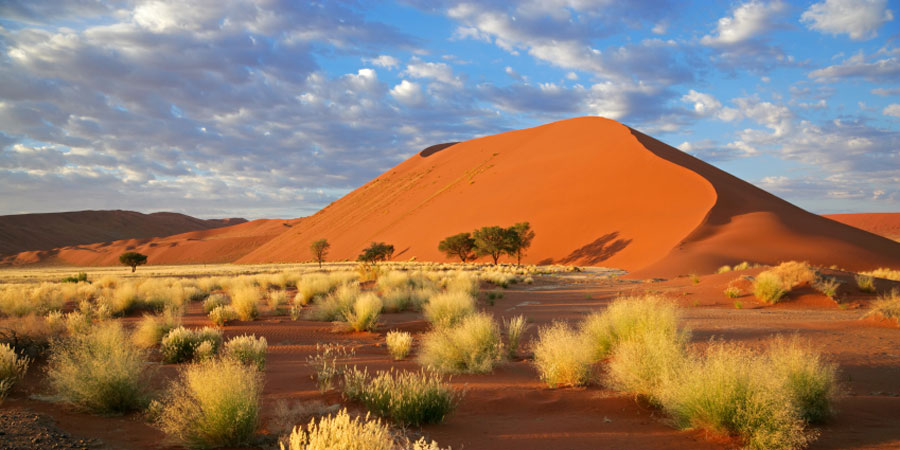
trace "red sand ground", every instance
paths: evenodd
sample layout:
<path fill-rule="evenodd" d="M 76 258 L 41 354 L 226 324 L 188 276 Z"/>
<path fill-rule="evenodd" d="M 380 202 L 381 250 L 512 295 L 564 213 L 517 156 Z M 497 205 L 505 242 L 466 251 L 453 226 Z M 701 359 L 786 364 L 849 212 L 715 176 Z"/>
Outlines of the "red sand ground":
<path fill-rule="evenodd" d="M 624 268 L 638 277 L 709 273 L 722 265 L 748 261 L 772 264 L 787 260 L 805 260 L 818 265 L 858 270 L 900 266 L 900 243 L 807 212 L 680 151 L 614 121 L 596 117 L 583 117 L 427 149 L 290 228 L 265 227 L 255 239 L 205 242 L 200 253 L 186 238 L 175 236 L 152 242 L 131 242 L 22 255 L 5 263 L 114 264 L 119 253 L 128 248 L 151 251 L 150 264 L 205 262 L 265 263 L 312 260 L 308 247 L 312 241 L 326 237 L 331 244 L 329 260 L 353 260 L 372 241 L 384 241 L 395 245 L 395 260 L 447 261 L 436 247 L 445 236 L 487 225 L 507 225 L 528 220 L 537 234 L 524 261 L 530 263 L 555 263 Z"/>
<path fill-rule="evenodd" d="M 838 364 L 844 394 L 836 418 L 818 429 L 822 433 L 811 449 L 900 449 L 900 328 L 858 319 L 875 295 L 862 293 L 846 282 L 840 293 L 844 310 L 836 303 L 810 291 L 801 290 L 774 307 L 758 303 L 745 291 L 739 299 L 744 307 L 738 310 L 721 292 L 733 279 L 762 270 L 752 270 L 704 276 L 695 284 L 687 277 L 652 283 L 603 279 L 591 272 L 538 278 L 534 285 L 514 285 L 492 306 L 482 303 L 479 308 L 503 319 L 523 313 L 535 323 L 522 340 L 527 344 L 536 334 L 536 328 L 556 320 L 576 321 L 588 313 L 600 310 L 619 294 L 661 293 L 676 299 L 682 307 L 684 324 L 692 328 L 694 345 L 701 347 L 713 336 L 759 348 L 775 334 L 797 334 L 823 350 L 828 359 Z M 514 449 L 518 450 L 623 448 L 644 449 L 735 449 L 738 442 L 699 431 L 679 431 L 671 427 L 662 412 L 598 385 L 582 388 L 549 389 L 542 385 L 531 362 L 518 358 L 501 364 L 491 374 L 454 376 L 452 385 L 467 390 L 458 408 L 444 423 L 408 430 L 413 436 L 422 434 L 454 449 Z M 305 362 L 318 343 L 339 343 L 353 347 L 357 353 L 350 363 L 376 370 L 390 367 L 417 370 L 414 356 L 395 363 L 388 355 L 384 343 L 385 332 L 394 329 L 408 330 L 417 335 L 428 328 L 420 313 L 383 314 L 381 326 L 373 333 L 336 333 L 328 323 L 302 321 L 292 322 L 285 316 L 264 315 L 256 322 L 239 322 L 225 327 L 226 338 L 247 333 L 266 337 L 269 344 L 263 403 L 263 430 L 271 430 L 274 406 L 279 400 L 340 404 L 361 413 L 361 406 L 344 401 L 335 390 L 321 395 L 310 377 L 312 370 Z M 29 376 L 26 385 L 13 391 L 3 408 L 22 408 L 50 415 L 62 429 L 78 437 L 99 438 L 114 448 L 178 448 L 136 414 L 123 417 L 98 417 L 29 397 L 47 391 L 46 382 L 39 376 Z M 198 302 L 190 306 L 184 323 L 190 326 L 209 325 Z M 163 365 L 153 385 L 161 386 L 176 373 L 177 366 Z M 900 284 L 879 279 L 880 291 Z M 849 281 L 850 274 L 832 270 L 829 274 Z M 602 365 L 598 365 L 597 374 L 602 376 Z"/>
<path fill-rule="evenodd" d="M 126 239 L 159 237 L 199 230 L 206 230 L 246 222 L 246 219 L 218 219 L 204 220 L 178 213 L 162 212 L 147 214 L 131 211 L 113 210 L 115 211 L 82 211 L 55 213 L 27 214 L 0 216 L 0 255 L 10 255 L 25 251 L 44 250 L 68 246 Z"/>
<path fill-rule="evenodd" d="M 838 214 L 824 215 L 824 217 L 858 228 L 883 236 L 889 239 L 900 241 L 900 213 L 858 213 L 856 214 Z"/>

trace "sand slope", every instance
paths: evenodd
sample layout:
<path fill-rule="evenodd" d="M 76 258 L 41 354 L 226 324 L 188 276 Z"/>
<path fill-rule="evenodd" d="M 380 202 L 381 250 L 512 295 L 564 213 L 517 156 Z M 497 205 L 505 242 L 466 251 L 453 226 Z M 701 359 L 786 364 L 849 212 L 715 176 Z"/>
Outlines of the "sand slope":
<path fill-rule="evenodd" d="M 7 255 L 32 250 L 47 250 L 60 247 L 133 238 L 159 237 L 199 230 L 206 230 L 246 222 L 246 219 L 218 219 L 204 220 L 182 214 L 167 212 L 147 214 L 131 211 L 114 210 L 110 211 L 80 211 L 68 212 L 12 215 L 0 216 L 0 255 Z"/>
<path fill-rule="evenodd" d="M 0 265 L 20 265 L 29 264 L 90 266 L 117 265 L 119 255 L 127 251 L 136 251 L 148 256 L 148 264 L 228 263 L 236 260 L 280 234 L 301 220 L 261 219 L 226 227 L 191 232 L 160 238 L 132 239 L 67 247 L 45 251 L 24 252 L 0 260 Z"/>
<path fill-rule="evenodd" d="M 900 241 L 900 213 L 857 213 L 855 214 L 838 214 L 824 215 L 824 217 L 861 229 L 877 234 L 896 241 Z"/>

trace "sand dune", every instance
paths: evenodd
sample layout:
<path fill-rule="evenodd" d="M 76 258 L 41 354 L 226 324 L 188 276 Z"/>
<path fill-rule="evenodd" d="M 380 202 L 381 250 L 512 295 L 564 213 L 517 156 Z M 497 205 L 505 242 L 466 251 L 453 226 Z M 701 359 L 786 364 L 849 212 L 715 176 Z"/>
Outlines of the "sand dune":
<path fill-rule="evenodd" d="M 824 215 L 824 217 L 861 229 L 877 234 L 896 241 L 900 241 L 900 213 L 858 213 L 856 214 L 838 214 Z"/>
<path fill-rule="evenodd" d="M 204 220 L 178 213 L 162 212 L 147 214 L 131 211 L 114 210 L 110 211 L 81 211 L 0 216 L 0 255 L 8 255 L 31 250 L 47 250 L 61 247 L 125 239 L 159 237 L 199 230 L 211 229 L 246 222 L 246 219 L 218 219 Z"/>
<path fill-rule="evenodd" d="M 312 260 L 308 248 L 311 241 L 326 237 L 332 245 L 329 260 L 353 260 L 370 241 L 384 241 L 395 245 L 394 260 L 449 261 L 437 248 L 438 241 L 449 235 L 489 225 L 507 225 L 528 220 L 537 234 L 524 261 L 528 263 L 552 263 L 617 267 L 633 272 L 632 276 L 649 277 L 711 272 L 721 265 L 748 261 L 773 264 L 793 258 L 824 266 L 837 265 L 853 271 L 883 266 L 900 267 L 900 243 L 805 211 L 693 157 L 610 119 L 583 117 L 461 142 L 436 145 L 428 148 L 308 218 L 292 221 L 257 221 L 213 231 L 201 236 L 187 234 L 152 240 L 136 240 L 18 255 L 5 263 L 115 264 L 117 255 L 128 248 L 149 254 L 152 264 L 210 262 L 264 263 Z"/>

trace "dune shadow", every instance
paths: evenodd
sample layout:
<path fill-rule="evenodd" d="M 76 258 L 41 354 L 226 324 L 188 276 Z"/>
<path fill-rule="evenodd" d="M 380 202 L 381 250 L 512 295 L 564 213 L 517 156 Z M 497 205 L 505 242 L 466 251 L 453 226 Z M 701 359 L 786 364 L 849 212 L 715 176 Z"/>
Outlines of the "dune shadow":
<path fill-rule="evenodd" d="M 612 232 L 600 237 L 588 244 L 575 250 L 567 256 L 559 261 L 560 263 L 567 264 L 579 261 L 588 265 L 595 264 L 607 260 L 627 247 L 632 241 L 632 239 L 618 239 L 620 232 Z"/>
<path fill-rule="evenodd" d="M 426 148 L 421 151 L 418 155 L 424 158 L 430 156 L 447 148 L 458 143 L 459 142 L 448 142 L 450 143 L 445 143 L 433 145 Z"/>

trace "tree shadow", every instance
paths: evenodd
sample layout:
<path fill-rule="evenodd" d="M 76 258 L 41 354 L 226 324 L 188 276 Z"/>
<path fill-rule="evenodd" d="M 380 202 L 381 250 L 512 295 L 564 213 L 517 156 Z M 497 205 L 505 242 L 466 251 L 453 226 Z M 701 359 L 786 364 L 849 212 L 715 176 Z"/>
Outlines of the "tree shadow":
<path fill-rule="evenodd" d="M 566 257 L 558 261 L 563 264 L 573 263 L 580 260 L 582 264 L 592 265 L 604 261 L 610 258 L 627 247 L 632 241 L 632 239 L 617 239 L 619 236 L 619 232 L 612 232 L 598 238 L 594 241 L 582 247 L 575 250 Z"/>
<path fill-rule="evenodd" d="M 438 152 L 458 143 L 459 142 L 451 142 L 447 143 L 443 143 L 430 146 L 422 150 L 418 155 L 424 158 L 432 155 Z"/>

